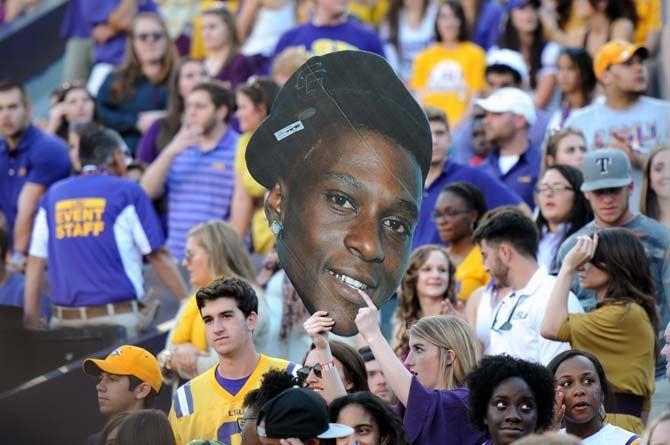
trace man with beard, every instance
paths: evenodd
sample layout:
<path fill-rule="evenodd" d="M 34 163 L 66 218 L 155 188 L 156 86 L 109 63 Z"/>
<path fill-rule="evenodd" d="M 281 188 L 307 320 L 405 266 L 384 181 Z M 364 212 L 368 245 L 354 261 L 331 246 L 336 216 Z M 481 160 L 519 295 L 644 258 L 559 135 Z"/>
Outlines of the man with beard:
<path fill-rule="evenodd" d="M 488 213 L 473 234 L 473 240 L 480 245 L 486 270 L 499 285 L 512 287 L 512 292 L 500 301 L 493 310 L 488 353 L 494 355 L 505 353 L 516 357 L 546 365 L 558 354 L 570 348 L 570 344 L 547 340 L 540 336 L 540 329 L 549 297 L 556 279 L 543 266 L 539 266 L 536 258 L 538 234 L 534 222 L 517 209 L 501 208 Z M 575 294 L 569 293 L 569 313 L 584 312 Z"/>
<path fill-rule="evenodd" d="M 0 212 L 6 219 L 13 251 L 12 260 L 15 268 L 22 269 L 25 265 L 33 222 L 37 209 L 39 200 L 51 184 L 68 176 L 71 168 L 67 147 L 57 138 L 46 134 L 31 123 L 31 108 L 25 88 L 22 84 L 12 81 L 0 81 L 0 159 Z"/>
<path fill-rule="evenodd" d="M 147 169 L 140 184 L 150 198 L 155 199 L 167 192 L 168 210 L 168 234 L 167 245 L 174 258 L 181 261 L 183 257 L 188 229 L 208 220 L 229 220 L 235 178 L 234 163 L 235 151 L 239 134 L 228 124 L 234 105 L 234 97 L 231 91 L 217 82 L 205 82 L 195 86 L 186 99 L 184 124 L 171 142 L 163 149 L 158 157 Z"/>
<path fill-rule="evenodd" d="M 571 114 L 564 126 L 581 130 L 585 135 L 588 149 L 593 150 L 607 147 L 618 148 L 625 151 L 630 159 L 633 169 L 633 181 L 636 185 L 631 204 L 636 209 L 638 205 L 642 176 L 641 171 L 652 148 L 670 138 L 670 102 L 660 100 L 644 96 L 648 86 L 648 73 L 644 63 L 650 54 L 646 48 L 619 39 L 608 43 L 599 50 L 594 59 L 594 72 L 603 89 L 606 101 L 596 101 L 591 105 Z"/>

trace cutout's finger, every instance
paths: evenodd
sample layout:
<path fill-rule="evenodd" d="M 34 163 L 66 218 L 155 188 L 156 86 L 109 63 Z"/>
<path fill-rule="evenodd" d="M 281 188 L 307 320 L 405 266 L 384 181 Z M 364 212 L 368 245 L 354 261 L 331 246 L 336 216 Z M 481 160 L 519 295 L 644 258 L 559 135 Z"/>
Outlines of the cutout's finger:
<path fill-rule="evenodd" d="M 377 307 L 376 306 L 369 296 L 363 291 L 359 289 L 358 292 L 362 297 L 365 302 L 366 302 L 367 306 L 376 310 L 377 310 Z"/>

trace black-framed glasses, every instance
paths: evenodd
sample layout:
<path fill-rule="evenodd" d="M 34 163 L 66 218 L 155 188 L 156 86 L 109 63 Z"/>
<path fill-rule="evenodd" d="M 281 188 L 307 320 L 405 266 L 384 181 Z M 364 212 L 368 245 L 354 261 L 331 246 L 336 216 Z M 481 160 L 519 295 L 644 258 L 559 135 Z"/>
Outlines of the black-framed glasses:
<path fill-rule="evenodd" d="M 431 216 L 432 220 L 436 222 L 439 221 L 456 217 L 459 215 L 466 214 L 470 212 L 470 210 L 462 210 L 460 211 L 444 211 L 446 212 L 435 211 Z"/>
<path fill-rule="evenodd" d="M 505 331 L 509 331 L 512 329 L 512 325 L 511 321 L 516 311 L 516 310 L 522 299 L 526 297 L 525 295 L 520 295 L 512 308 L 512 310 L 506 321 L 498 328 L 495 327 L 497 322 L 498 316 L 503 304 L 500 304 L 496 312 L 490 329 L 497 332 Z M 511 298 L 515 294 L 509 294 L 511 295 L 507 298 Z"/>
<path fill-rule="evenodd" d="M 164 37 L 164 33 L 162 32 L 143 32 L 135 35 L 136 38 L 141 41 L 144 42 L 150 41 L 155 42 L 160 40 Z"/>
<path fill-rule="evenodd" d="M 243 416 L 237 418 L 237 423 L 240 430 L 243 430 L 247 422 L 253 420 L 257 420 L 257 416 Z"/>
<path fill-rule="evenodd" d="M 572 186 L 560 184 L 542 184 L 534 188 L 535 193 L 540 194 L 557 194 L 563 191 L 569 190 L 572 191 L 575 189 Z"/>

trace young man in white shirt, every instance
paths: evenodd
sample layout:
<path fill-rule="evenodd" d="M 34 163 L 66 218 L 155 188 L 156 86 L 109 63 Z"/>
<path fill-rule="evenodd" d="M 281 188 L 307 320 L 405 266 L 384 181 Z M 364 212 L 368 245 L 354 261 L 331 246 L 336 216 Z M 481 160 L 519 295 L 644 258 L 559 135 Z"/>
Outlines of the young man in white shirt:
<path fill-rule="evenodd" d="M 545 268 L 538 265 L 536 258 L 538 235 L 536 227 L 532 220 L 518 210 L 509 208 L 501 208 L 488 213 L 473 235 L 474 239 L 481 247 L 486 269 L 497 283 L 512 288 L 512 293 L 499 302 L 493 310 L 493 318 L 490 329 L 489 354 L 494 355 L 504 353 L 546 365 L 559 353 L 570 348 L 569 344 L 547 340 L 540 335 L 540 328 L 549 296 L 555 281 Z M 569 312 L 584 312 L 575 295 L 571 293 L 569 297 Z"/>

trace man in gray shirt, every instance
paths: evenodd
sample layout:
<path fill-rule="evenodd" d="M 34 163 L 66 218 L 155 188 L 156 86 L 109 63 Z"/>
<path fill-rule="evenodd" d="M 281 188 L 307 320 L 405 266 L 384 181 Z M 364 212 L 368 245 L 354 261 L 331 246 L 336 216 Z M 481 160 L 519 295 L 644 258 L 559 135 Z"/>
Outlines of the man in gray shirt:
<path fill-rule="evenodd" d="M 589 152 L 584 159 L 584 181 L 581 189 L 593 209 L 594 219 L 566 240 L 562 245 L 557 256 L 559 268 L 564 258 L 580 235 L 590 235 L 602 228 L 622 227 L 631 230 L 640 240 L 648 257 L 656 293 L 656 303 L 660 318 L 659 335 L 670 320 L 670 309 L 668 305 L 668 299 L 670 295 L 670 230 L 656 221 L 643 215 L 634 215 L 630 209 L 629 200 L 634 189 L 629 158 L 624 151 L 617 149 L 602 149 Z M 576 294 L 586 311 L 593 309 L 598 302 L 594 292 L 580 288 L 576 275 L 571 290 Z M 662 361 L 657 365 L 657 377 L 666 373 Z"/>
<path fill-rule="evenodd" d="M 564 126 L 582 130 L 586 138 L 588 150 L 593 150 L 607 147 L 623 149 L 629 156 L 633 168 L 633 180 L 636 186 L 631 204 L 634 209 L 638 207 L 642 176 L 642 168 L 651 150 L 660 143 L 670 141 L 670 102 L 652 98 L 644 95 L 648 87 L 649 77 L 644 62 L 650 54 L 646 48 L 620 40 L 614 40 L 601 47 L 594 58 L 594 71 L 604 91 L 604 100 L 597 100 L 592 104 L 571 114 Z"/>

